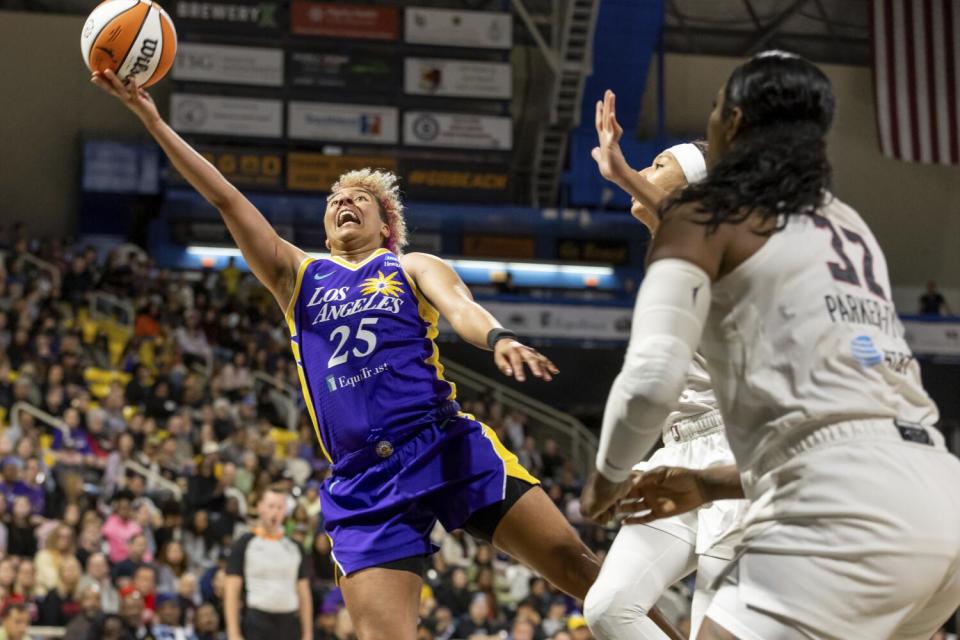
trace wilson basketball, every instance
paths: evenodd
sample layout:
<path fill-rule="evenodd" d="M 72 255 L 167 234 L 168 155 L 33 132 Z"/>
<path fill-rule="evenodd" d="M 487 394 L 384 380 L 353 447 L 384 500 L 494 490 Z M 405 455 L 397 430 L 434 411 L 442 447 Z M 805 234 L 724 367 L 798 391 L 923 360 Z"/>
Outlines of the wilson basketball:
<path fill-rule="evenodd" d="M 149 0 L 105 0 L 93 10 L 85 23 L 81 36 L 81 50 L 85 63 L 91 71 L 104 71 L 109 69 L 115 72 L 122 81 L 132 76 L 139 86 L 147 87 L 159 81 L 169 70 L 175 58 L 177 42 L 175 29 L 169 15 L 156 3 Z"/>

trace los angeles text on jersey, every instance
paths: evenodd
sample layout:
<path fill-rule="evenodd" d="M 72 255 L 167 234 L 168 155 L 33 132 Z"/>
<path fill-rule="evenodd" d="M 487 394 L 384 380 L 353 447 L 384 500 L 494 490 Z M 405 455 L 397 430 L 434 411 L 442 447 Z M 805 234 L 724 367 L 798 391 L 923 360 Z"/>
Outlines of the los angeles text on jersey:
<path fill-rule="evenodd" d="M 846 294 L 826 294 L 824 298 L 826 309 L 832 322 L 874 326 L 884 333 L 892 337 L 899 338 L 903 337 L 903 328 L 892 304 L 874 299 Z"/>
<path fill-rule="evenodd" d="M 349 300 L 352 287 L 327 288 L 320 286 L 315 288 L 306 308 L 319 307 L 312 322 L 313 325 L 374 310 L 383 310 L 395 314 L 399 313 L 400 307 L 404 303 L 404 299 L 390 293 L 374 292 L 368 295 L 362 295 Z"/>

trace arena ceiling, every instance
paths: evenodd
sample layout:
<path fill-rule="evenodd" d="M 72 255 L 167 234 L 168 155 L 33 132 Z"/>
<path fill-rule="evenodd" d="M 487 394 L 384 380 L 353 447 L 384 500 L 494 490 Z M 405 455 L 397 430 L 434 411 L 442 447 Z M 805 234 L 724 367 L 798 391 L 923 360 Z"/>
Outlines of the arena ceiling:
<path fill-rule="evenodd" d="M 844 64 L 865 65 L 870 63 L 870 0 L 665 0 L 664 48 L 671 52 L 742 57 L 763 48 L 778 47 L 789 49 L 816 61 Z M 82 14 L 89 12 L 100 0 L 0 0 L 0 8 Z M 549 40 L 551 19 L 557 19 L 556 0 L 522 0 Z M 447 0 L 417 0 L 410 2 L 378 0 L 379 4 L 453 5 L 463 8 L 489 9 L 490 0 L 463 0 L 451 3 Z M 523 43 L 529 36 L 522 27 L 517 30 L 518 43 Z"/>
<path fill-rule="evenodd" d="M 867 66 L 871 61 L 870 36 L 870 0 L 665 0 L 664 44 L 667 51 L 682 53 L 743 57 L 767 48 L 784 48 L 819 62 Z"/>

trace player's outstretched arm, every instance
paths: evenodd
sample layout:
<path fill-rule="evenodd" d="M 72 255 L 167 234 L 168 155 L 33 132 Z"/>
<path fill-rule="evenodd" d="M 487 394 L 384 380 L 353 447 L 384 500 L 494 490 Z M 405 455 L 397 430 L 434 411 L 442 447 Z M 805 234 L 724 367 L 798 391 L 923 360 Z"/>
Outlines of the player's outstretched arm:
<path fill-rule="evenodd" d="M 419 290 L 447 320 L 462 339 L 481 349 L 489 349 L 487 341 L 491 331 L 503 327 L 491 314 L 474 300 L 471 293 L 454 269 L 438 257 L 422 253 L 413 253 L 402 256 L 401 261 L 404 269 L 413 279 Z M 540 353 L 514 339 L 506 338 L 496 341 L 493 349 L 496 365 L 506 375 L 523 382 L 526 376 L 524 366 L 528 367 L 534 376 L 549 381 L 559 371 L 553 363 Z"/>
<path fill-rule="evenodd" d="M 164 151 L 176 169 L 204 198 L 219 210 L 230 233 L 255 276 L 271 291 L 282 308 L 286 308 L 292 294 L 298 266 L 307 255 L 281 238 L 260 212 L 213 166 L 180 137 L 160 116 L 155 104 L 148 93 L 131 81 L 125 84 L 111 71 L 93 74 L 91 81 L 103 90 L 117 98 L 141 120 L 148 131 Z"/>
<path fill-rule="evenodd" d="M 611 90 L 607 90 L 602 101 L 596 102 L 595 123 L 599 145 L 592 150 L 591 155 L 596 162 L 601 175 L 617 185 L 642 204 L 648 212 L 655 213 L 668 195 L 665 191 L 645 178 L 627 163 L 619 145 L 623 130 L 616 118 L 615 105 L 615 95 Z M 646 224 L 647 220 L 640 220 Z"/>

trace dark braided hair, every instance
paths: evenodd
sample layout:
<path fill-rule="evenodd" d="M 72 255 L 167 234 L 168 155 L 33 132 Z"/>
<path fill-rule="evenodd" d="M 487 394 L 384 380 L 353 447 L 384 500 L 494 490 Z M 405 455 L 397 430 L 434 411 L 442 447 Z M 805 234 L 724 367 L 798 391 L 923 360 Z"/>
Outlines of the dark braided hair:
<path fill-rule="evenodd" d="M 690 185 L 664 203 L 660 211 L 661 217 L 682 204 L 693 203 L 702 217 L 701 223 L 714 232 L 722 223 L 737 224 L 757 213 L 765 220 L 785 215 L 809 215 L 823 204 L 831 182 L 831 168 L 826 156 L 825 136 L 830 128 L 834 111 L 834 98 L 829 80 L 817 67 L 803 58 L 779 50 L 759 53 L 733 71 L 724 89 L 723 119 L 731 117 L 734 106 L 743 111 L 740 127 L 729 148 L 703 181 Z M 778 221 L 777 231 L 784 223 L 784 219 Z"/>

